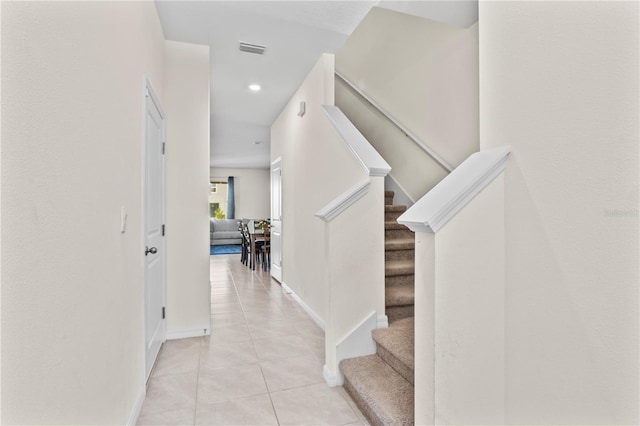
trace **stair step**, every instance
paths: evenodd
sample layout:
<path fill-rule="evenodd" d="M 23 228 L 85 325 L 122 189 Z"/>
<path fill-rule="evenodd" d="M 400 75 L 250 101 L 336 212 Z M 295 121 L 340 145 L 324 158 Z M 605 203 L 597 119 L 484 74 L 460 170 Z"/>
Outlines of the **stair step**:
<path fill-rule="evenodd" d="M 414 284 L 414 274 L 410 275 L 405 275 L 389 276 L 385 277 L 385 285 L 386 289 L 398 286 L 410 285 L 413 286 Z"/>
<path fill-rule="evenodd" d="M 404 285 L 398 285 L 391 287 L 387 287 L 385 290 L 385 304 L 387 307 L 396 306 L 414 305 L 414 285 Z"/>
<path fill-rule="evenodd" d="M 385 205 L 392 205 L 395 193 L 392 191 L 385 191 L 384 193 L 385 201 Z"/>
<path fill-rule="evenodd" d="M 387 317 L 390 325 L 405 318 L 411 317 L 415 316 L 414 305 L 406 305 L 404 306 L 390 306 L 385 309 L 385 313 Z"/>
<path fill-rule="evenodd" d="M 414 265 L 414 260 L 413 259 L 409 260 L 391 260 L 385 262 L 385 277 L 388 277 L 404 275 L 413 275 L 415 270 Z"/>
<path fill-rule="evenodd" d="M 389 251 L 402 250 L 414 250 L 415 244 L 415 238 L 409 238 L 403 237 L 405 238 L 394 238 L 385 240 L 385 250 Z"/>
<path fill-rule="evenodd" d="M 414 425 L 414 387 L 376 354 L 362 357 L 347 359 L 340 362 L 340 368 L 345 377 L 344 387 L 369 420 L 372 425 Z"/>
<path fill-rule="evenodd" d="M 402 214 L 407 210 L 407 207 L 403 205 L 385 205 L 385 221 L 391 221 L 395 220 Z"/>
<path fill-rule="evenodd" d="M 389 239 L 406 238 L 415 238 L 413 232 L 408 228 L 404 225 L 398 223 L 394 220 L 385 220 L 385 238 Z"/>
<path fill-rule="evenodd" d="M 408 317 L 396 321 L 387 328 L 376 329 L 372 331 L 373 337 L 377 344 L 377 354 L 388 364 L 408 381 L 414 385 L 414 317 Z"/>

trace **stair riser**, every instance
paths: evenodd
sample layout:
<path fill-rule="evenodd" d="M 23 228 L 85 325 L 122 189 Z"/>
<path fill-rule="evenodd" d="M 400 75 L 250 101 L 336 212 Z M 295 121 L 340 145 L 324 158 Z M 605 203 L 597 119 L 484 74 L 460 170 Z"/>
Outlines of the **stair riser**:
<path fill-rule="evenodd" d="M 410 275 L 405 275 L 386 277 L 385 280 L 385 286 L 387 287 L 391 287 L 399 285 L 413 285 L 414 283 L 414 275 L 412 274 Z"/>
<path fill-rule="evenodd" d="M 411 238 L 415 238 L 415 236 L 412 231 L 408 230 L 410 229 L 404 228 L 406 229 L 385 229 L 385 238 L 388 239 L 396 239 Z"/>
<path fill-rule="evenodd" d="M 410 383 L 414 386 L 414 371 L 382 346 L 379 343 L 377 346 L 377 354 L 399 374 L 403 377 Z"/>
<path fill-rule="evenodd" d="M 384 220 L 387 221 L 397 221 L 397 219 L 405 212 L 394 212 L 396 211 L 389 212 L 385 211 Z"/>
<path fill-rule="evenodd" d="M 414 305 L 406 306 L 387 307 L 385 312 L 388 319 L 390 323 L 396 320 L 409 317 L 414 316 Z"/>
<path fill-rule="evenodd" d="M 389 251 L 389 250 L 385 251 L 385 261 L 392 260 L 411 260 L 415 258 L 415 251 L 412 249 L 408 250 L 393 250 Z"/>
<path fill-rule="evenodd" d="M 393 196 L 389 197 L 385 197 L 385 206 L 390 205 L 394 204 L 393 203 Z"/>

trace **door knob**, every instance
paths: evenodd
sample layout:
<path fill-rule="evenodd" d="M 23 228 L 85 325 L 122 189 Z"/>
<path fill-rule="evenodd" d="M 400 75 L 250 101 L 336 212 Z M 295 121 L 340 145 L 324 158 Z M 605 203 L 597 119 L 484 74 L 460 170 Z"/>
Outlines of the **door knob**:
<path fill-rule="evenodd" d="M 158 253 L 157 252 L 157 248 L 156 247 L 152 247 L 150 248 L 147 246 L 146 245 L 145 251 L 145 255 L 146 257 L 149 253 L 154 254 Z"/>

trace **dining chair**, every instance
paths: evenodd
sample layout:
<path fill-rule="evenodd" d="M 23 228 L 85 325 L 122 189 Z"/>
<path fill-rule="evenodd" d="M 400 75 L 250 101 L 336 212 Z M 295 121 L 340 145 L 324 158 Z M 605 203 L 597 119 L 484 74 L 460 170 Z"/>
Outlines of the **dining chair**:
<path fill-rule="evenodd" d="M 270 267 L 270 224 L 266 223 L 263 225 L 264 237 L 264 242 L 261 249 L 262 254 L 262 258 L 263 270 L 266 271 L 271 268 Z"/>
<path fill-rule="evenodd" d="M 241 244 L 241 263 L 242 263 L 246 265 L 248 260 L 248 249 L 249 243 L 246 239 L 243 230 L 243 223 L 242 221 L 238 221 L 238 228 L 241 234 L 242 241 Z"/>

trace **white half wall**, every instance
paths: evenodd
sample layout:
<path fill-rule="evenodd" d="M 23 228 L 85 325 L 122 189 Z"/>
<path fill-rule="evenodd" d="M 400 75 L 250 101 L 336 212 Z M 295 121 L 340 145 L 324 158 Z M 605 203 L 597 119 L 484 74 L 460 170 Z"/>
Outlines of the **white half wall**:
<path fill-rule="evenodd" d="M 502 173 L 444 226 L 435 236 L 435 289 L 434 293 L 435 345 L 435 424 L 505 425 L 505 356 L 504 334 L 505 326 L 504 303 L 505 288 L 504 209 L 504 177 Z M 416 324 L 416 333 L 422 333 L 423 324 Z"/>
<path fill-rule="evenodd" d="M 164 40 L 153 2 L 1 2 L 2 70 L 2 168 L 1 185 L 2 201 L 2 424 L 124 424 L 132 418 L 144 389 L 142 203 L 143 75 L 147 75 L 164 105 L 163 74 Z M 120 232 L 121 206 L 128 212 L 127 232 Z"/>
<path fill-rule="evenodd" d="M 163 105 L 167 116 L 166 124 L 167 240 L 167 338 L 177 338 L 208 334 L 210 329 L 209 234 L 209 125 L 209 47 L 171 41 L 165 41 L 165 101 Z"/>
<path fill-rule="evenodd" d="M 480 2 L 480 73 L 481 149 L 486 149 L 508 144 L 513 148 L 505 173 L 505 201 L 506 287 L 505 296 L 506 424 L 638 424 L 639 334 L 639 100 L 640 4 L 636 2 L 517 2 Z"/>
<path fill-rule="evenodd" d="M 249 219 L 262 219 L 270 217 L 270 173 L 269 169 L 244 169 L 210 168 L 210 178 L 220 178 L 226 180 L 230 176 L 234 176 L 235 216 L 236 219 L 248 218 Z"/>
<path fill-rule="evenodd" d="M 330 123 L 322 109 L 322 105 L 334 105 L 334 55 L 325 54 L 319 60 L 271 127 L 271 159 L 282 157 L 283 248 L 283 280 L 307 306 L 321 317 L 322 321 L 327 322 L 328 290 L 328 271 L 325 254 L 325 224 L 314 215 L 327 204 L 367 176 L 360 164 Z M 307 103 L 304 117 L 297 116 L 301 100 Z"/>

